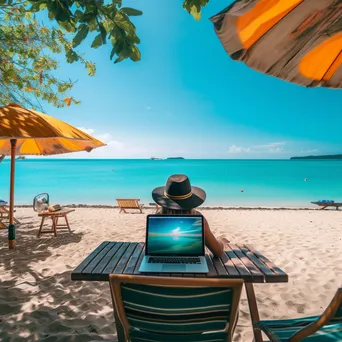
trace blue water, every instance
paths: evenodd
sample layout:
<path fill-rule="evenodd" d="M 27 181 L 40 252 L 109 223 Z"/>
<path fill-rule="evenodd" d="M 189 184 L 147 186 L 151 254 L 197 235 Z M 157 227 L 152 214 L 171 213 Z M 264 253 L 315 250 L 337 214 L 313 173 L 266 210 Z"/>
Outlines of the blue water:
<path fill-rule="evenodd" d="M 322 199 L 332 199 L 336 201 L 342 201 L 342 161 L 292 160 L 113 160 L 28 159 L 16 161 L 16 170 L 15 199 L 17 204 L 31 204 L 34 196 L 42 192 L 48 192 L 52 203 L 69 204 L 115 204 L 115 198 L 140 198 L 145 205 L 152 201 L 151 192 L 153 188 L 165 184 L 167 177 L 174 173 L 184 173 L 190 177 L 192 184 L 203 188 L 207 193 L 207 199 L 204 205 L 213 206 L 305 206 L 310 205 L 310 201 Z M 0 164 L 0 199 L 8 200 L 9 194 L 9 180 L 10 164 L 8 158 Z"/>

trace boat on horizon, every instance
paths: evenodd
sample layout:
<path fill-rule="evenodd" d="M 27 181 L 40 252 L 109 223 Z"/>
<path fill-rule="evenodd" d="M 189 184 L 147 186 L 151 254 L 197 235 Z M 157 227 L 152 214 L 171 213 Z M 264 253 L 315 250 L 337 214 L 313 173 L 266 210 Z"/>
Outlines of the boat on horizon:
<path fill-rule="evenodd" d="M 160 158 L 152 156 L 152 157 L 149 158 L 152 160 L 163 160 L 163 158 Z"/>

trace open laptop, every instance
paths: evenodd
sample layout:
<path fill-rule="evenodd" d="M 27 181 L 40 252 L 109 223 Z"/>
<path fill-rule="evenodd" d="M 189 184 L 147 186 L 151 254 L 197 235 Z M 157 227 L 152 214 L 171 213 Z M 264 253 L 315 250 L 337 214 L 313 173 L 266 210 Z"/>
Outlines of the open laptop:
<path fill-rule="evenodd" d="M 177 273 L 207 273 L 208 269 L 205 257 L 204 240 L 204 229 L 203 216 L 199 215 L 147 215 L 146 239 L 145 254 L 139 269 L 140 272 Z"/>

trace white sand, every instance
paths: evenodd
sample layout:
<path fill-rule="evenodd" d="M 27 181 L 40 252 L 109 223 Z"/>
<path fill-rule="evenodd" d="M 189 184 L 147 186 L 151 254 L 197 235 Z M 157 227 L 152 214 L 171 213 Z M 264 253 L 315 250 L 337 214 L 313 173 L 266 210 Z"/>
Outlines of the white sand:
<path fill-rule="evenodd" d="M 39 219 L 32 209 L 19 208 L 15 216 L 22 222 L 17 231 L 17 248 L 13 251 L 7 250 L 7 231 L 0 230 L 0 341 L 87 341 L 93 339 L 116 339 L 109 288 L 108 284 L 103 282 L 74 282 L 70 280 L 70 273 L 87 255 L 103 241 L 144 241 L 145 214 L 119 214 L 118 209 L 78 209 L 68 217 L 74 233 L 60 232 L 56 239 L 47 234 L 38 239 L 36 235 L 39 225 Z M 258 300 L 261 319 L 276 319 L 318 314 L 327 306 L 336 290 L 342 283 L 342 212 L 333 210 L 202 210 L 216 236 L 225 236 L 233 242 L 250 243 L 289 274 L 289 283 L 277 284 L 256 284 L 255 289 Z M 240 316 L 234 341 L 252 341 L 252 334 L 248 308 L 245 294 L 243 294 L 240 309 Z M 144 212 L 151 213 L 151 209 Z"/>

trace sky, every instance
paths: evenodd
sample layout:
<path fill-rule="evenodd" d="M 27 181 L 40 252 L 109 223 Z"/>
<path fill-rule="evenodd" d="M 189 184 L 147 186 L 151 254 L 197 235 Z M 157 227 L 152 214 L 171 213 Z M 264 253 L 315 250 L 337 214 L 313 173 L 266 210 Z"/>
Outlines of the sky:
<path fill-rule="evenodd" d="M 292 156 L 342 153 L 341 129 L 342 123 L 342 90 L 319 88 L 309 89 L 267 76 L 250 69 L 242 63 L 234 61 L 227 55 L 215 33 L 209 18 L 225 8 L 232 1 L 212 0 L 204 10 L 200 21 L 195 21 L 182 7 L 182 1 L 167 0 L 159 1 L 123 0 L 124 6 L 140 9 L 144 14 L 140 17 L 133 17 L 141 43 L 142 60 L 137 63 L 127 60 L 115 65 L 109 58 L 111 44 L 95 49 L 90 48 L 93 36 L 86 40 L 78 49 L 86 58 L 95 62 L 97 69 L 96 76 L 90 78 L 81 64 L 67 64 L 61 56 L 58 74 L 62 80 L 69 78 L 77 82 L 70 95 L 81 101 L 81 104 L 59 109 L 44 103 L 44 111 L 86 131 L 104 142 L 108 145 L 88 153 L 84 152 L 64 156 L 66 158 L 139 158 L 181 156 L 188 158 L 239 159 L 286 159 Z"/>

